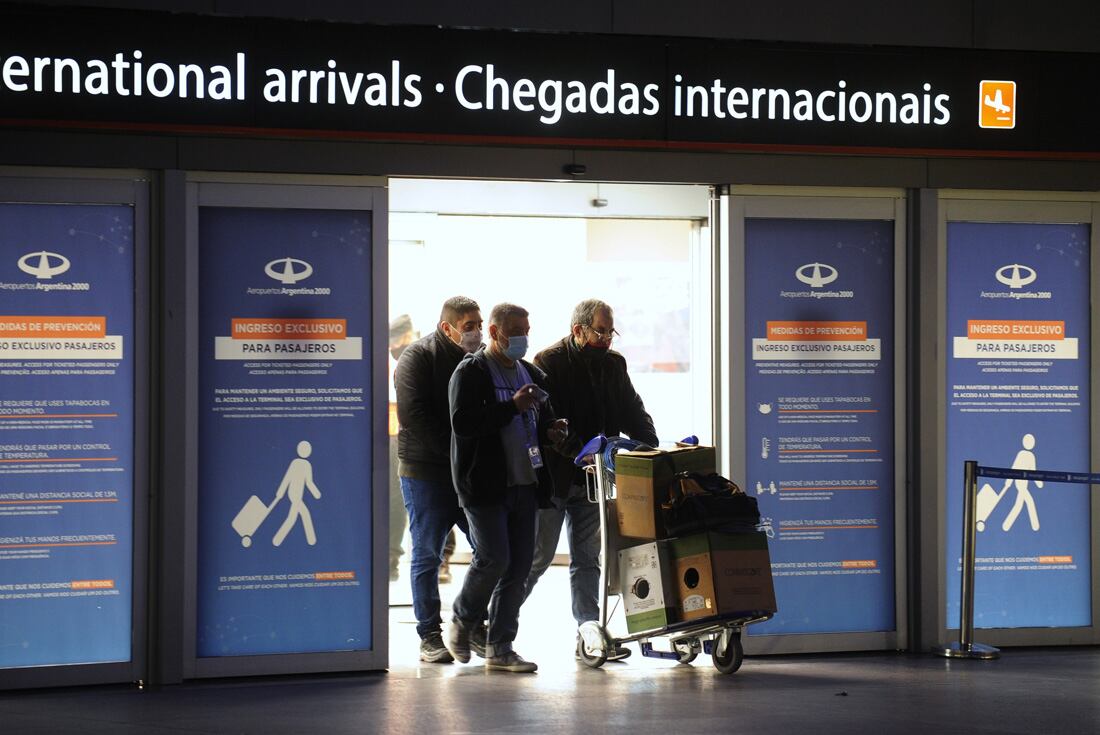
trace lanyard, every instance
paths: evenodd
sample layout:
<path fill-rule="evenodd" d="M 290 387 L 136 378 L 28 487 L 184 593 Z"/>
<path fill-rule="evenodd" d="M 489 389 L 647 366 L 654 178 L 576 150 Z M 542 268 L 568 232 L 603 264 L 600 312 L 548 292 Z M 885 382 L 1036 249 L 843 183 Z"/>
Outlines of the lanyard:
<path fill-rule="evenodd" d="M 494 382 L 494 387 L 499 402 L 512 401 L 514 393 L 521 386 L 532 382 L 530 375 L 520 360 L 515 361 L 516 375 L 519 385 L 511 387 L 501 368 L 490 355 L 484 355 Z M 521 419 L 527 440 L 528 449 L 539 446 L 534 430 L 537 419 L 537 408 L 534 407 L 520 413 L 516 418 Z"/>

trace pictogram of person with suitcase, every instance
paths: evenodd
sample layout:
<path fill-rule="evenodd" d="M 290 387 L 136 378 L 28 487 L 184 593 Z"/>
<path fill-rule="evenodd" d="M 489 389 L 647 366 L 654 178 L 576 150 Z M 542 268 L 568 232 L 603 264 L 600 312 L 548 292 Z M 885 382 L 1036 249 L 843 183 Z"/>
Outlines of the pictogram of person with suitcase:
<path fill-rule="evenodd" d="M 313 480 L 311 463 L 307 460 L 313 451 L 310 442 L 303 440 L 298 443 L 297 456 L 289 465 L 271 504 L 265 504 L 258 496 L 252 495 L 232 522 L 232 526 L 242 538 L 241 545 L 248 549 L 252 542 L 251 538 L 274 508 L 285 495 L 291 504 L 287 517 L 273 538 L 272 543 L 277 547 L 281 545 L 295 525 L 301 519 L 307 542 L 311 547 L 318 542 L 309 510 L 305 503 L 305 489 L 309 490 L 310 494 L 319 501 L 321 494 Z"/>
<path fill-rule="evenodd" d="M 1032 531 L 1037 531 L 1041 528 L 1035 501 L 1029 489 L 1029 480 L 1005 479 L 1001 492 L 994 491 L 990 483 L 985 483 L 976 495 L 976 529 L 980 532 L 985 530 L 987 520 L 1009 489 L 1014 486 L 1017 494 L 1014 505 L 1002 523 L 1002 530 L 1006 532 L 1010 531 L 1021 513 L 1026 507 Z M 1037 466 L 1036 457 L 1033 451 L 1037 442 L 1033 434 L 1029 433 L 1023 436 L 1021 441 L 1023 449 L 1019 450 L 1011 466 L 1015 470 L 1035 470 Z M 1035 481 L 1035 486 L 1041 489 L 1043 485 L 1042 481 Z"/>

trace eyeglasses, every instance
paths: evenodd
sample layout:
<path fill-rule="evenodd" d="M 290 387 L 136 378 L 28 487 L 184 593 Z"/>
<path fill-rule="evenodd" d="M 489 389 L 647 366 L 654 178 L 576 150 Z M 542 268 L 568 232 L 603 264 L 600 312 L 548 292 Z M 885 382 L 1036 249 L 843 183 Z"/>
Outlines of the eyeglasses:
<path fill-rule="evenodd" d="M 596 336 L 599 341 L 609 343 L 622 336 L 613 328 L 608 332 L 602 332 L 593 328 L 589 325 L 586 329 Z"/>

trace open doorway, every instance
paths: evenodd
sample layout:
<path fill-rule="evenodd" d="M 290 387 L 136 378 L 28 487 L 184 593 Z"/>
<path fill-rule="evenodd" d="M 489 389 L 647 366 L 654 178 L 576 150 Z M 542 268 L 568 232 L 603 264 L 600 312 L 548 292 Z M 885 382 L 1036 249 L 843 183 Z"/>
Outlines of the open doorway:
<path fill-rule="evenodd" d="M 435 331 L 444 299 L 460 294 L 478 301 L 486 321 L 493 305 L 506 301 L 519 304 L 530 311 L 530 357 L 568 335 L 574 305 L 595 297 L 613 306 L 618 337 L 612 347 L 626 358 L 630 376 L 664 444 L 695 433 L 704 444 L 712 441 L 712 292 L 708 187 L 697 186 L 391 179 L 389 199 L 389 316 L 395 345 Z M 398 664 L 417 661 L 409 576 L 409 541 L 396 474 L 396 446 L 391 435 L 391 606 L 404 608 L 391 614 L 391 660 Z M 555 564 L 538 584 L 520 625 L 531 630 L 528 607 L 570 622 L 567 570 L 567 534 L 562 533 Z M 445 621 L 470 557 L 470 547 L 460 532 L 440 589 Z M 391 434 L 397 433 L 396 415 L 391 403 Z"/>

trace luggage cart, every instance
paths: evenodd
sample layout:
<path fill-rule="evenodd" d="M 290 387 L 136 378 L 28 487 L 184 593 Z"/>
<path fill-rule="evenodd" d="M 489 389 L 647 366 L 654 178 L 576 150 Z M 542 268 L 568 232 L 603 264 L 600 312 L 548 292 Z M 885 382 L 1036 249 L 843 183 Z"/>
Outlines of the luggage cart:
<path fill-rule="evenodd" d="M 606 439 L 597 445 L 600 449 L 592 453 L 593 463 L 584 465 L 590 502 L 597 503 L 599 510 L 602 562 L 600 572 L 599 620 L 585 622 L 580 626 L 577 647 L 578 658 L 589 667 L 598 668 L 606 662 L 609 651 L 624 643 L 638 642 L 643 656 L 677 661 L 688 665 L 704 652 L 711 656 L 713 664 L 721 674 L 730 674 L 740 669 L 744 654 L 741 636 L 745 626 L 770 619 L 774 613 L 767 611 L 747 611 L 673 624 L 624 636 L 613 636 L 609 631 L 608 625 L 611 614 L 607 605 L 613 593 L 613 581 L 608 574 L 609 561 L 620 550 L 612 547 L 609 524 L 615 522 L 609 515 L 608 503 L 616 498 L 613 472 L 607 467 L 604 451 Z M 671 651 L 655 648 L 651 641 L 656 638 L 668 638 Z"/>

